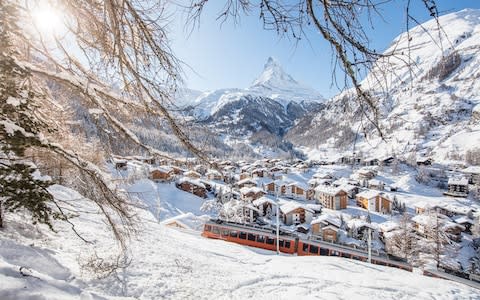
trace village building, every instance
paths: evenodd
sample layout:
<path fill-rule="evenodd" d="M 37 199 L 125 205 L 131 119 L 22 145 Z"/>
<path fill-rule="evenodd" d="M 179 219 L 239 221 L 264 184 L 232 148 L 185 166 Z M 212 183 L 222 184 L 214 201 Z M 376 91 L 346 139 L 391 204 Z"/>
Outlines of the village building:
<path fill-rule="evenodd" d="M 235 184 L 236 187 L 240 189 L 242 188 L 249 187 L 255 187 L 257 186 L 257 182 L 251 178 L 246 178 L 239 181 Z"/>
<path fill-rule="evenodd" d="M 348 195 L 343 189 L 326 186 L 317 186 L 315 189 L 315 198 L 318 203 L 322 204 L 324 208 L 336 210 L 345 209 L 347 206 Z"/>
<path fill-rule="evenodd" d="M 418 214 L 423 214 L 429 211 L 431 208 L 430 204 L 427 203 L 423 201 L 415 203 L 414 207 L 415 209 L 415 214 L 420 215 Z"/>
<path fill-rule="evenodd" d="M 255 178 L 258 177 L 262 177 L 260 178 L 266 177 L 268 173 L 266 169 L 262 168 L 257 168 L 251 171 L 251 177 Z"/>
<path fill-rule="evenodd" d="M 369 189 L 373 189 L 381 191 L 384 190 L 385 184 L 385 183 L 377 179 L 370 179 L 367 184 Z"/>
<path fill-rule="evenodd" d="M 191 170 L 188 171 L 183 173 L 183 176 L 190 177 L 188 178 L 194 179 L 198 179 L 202 177 L 201 174 L 195 171 Z"/>
<path fill-rule="evenodd" d="M 470 184 L 479 184 L 480 186 L 480 166 L 470 166 L 460 171 L 463 173 L 466 177 L 467 177 Z"/>
<path fill-rule="evenodd" d="M 244 221 L 247 222 L 252 223 L 256 222 L 257 219 L 260 213 L 258 209 L 250 203 L 243 205 L 243 215 L 245 219 Z"/>
<path fill-rule="evenodd" d="M 250 174 L 247 172 L 241 172 L 239 175 L 239 179 L 241 180 L 245 179 L 250 178 Z"/>
<path fill-rule="evenodd" d="M 261 188 L 257 187 L 244 187 L 240 189 L 240 192 L 241 200 L 248 202 L 251 202 L 255 200 L 260 198 L 266 194 Z"/>
<path fill-rule="evenodd" d="M 357 206 L 361 207 L 370 211 L 384 213 L 391 213 L 392 207 L 392 200 L 384 193 L 379 192 L 375 190 L 366 190 L 356 195 L 356 200 Z"/>
<path fill-rule="evenodd" d="M 176 166 L 172 166 L 171 168 L 174 174 L 177 175 L 183 175 L 183 174 L 185 171 L 183 169 Z"/>
<path fill-rule="evenodd" d="M 117 170 L 127 170 L 127 161 L 126 159 L 116 158 L 112 158 L 112 161 L 114 165 Z"/>
<path fill-rule="evenodd" d="M 433 161 L 433 159 L 428 157 L 418 157 L 416 161 L 418 167 L 419 166 L 428 166 L 432 165 Z"/>
<path fill-rule="evenodd" d="M 183 177 L 176 181 L 176 187 L 182 190 L 203 198 L 207 198 L 207 190 L 204 184 L 198 180 L 187 177 Z"/>
<path fill-rule="evenodd" d="M 165 167 L 155 167 L 157 168 L 152 168 L 149 174 L 149 179 L 160 182 L 163 181 L 167 181 L 171 179 L 173 175 L 173 171 L 171 168 Z"/>
<path fill-rule="evenodd" d="M 453 177 L 448 179 L 448 190 L 443 194 L 446 195 L 456 197 L 467 197 L 469 192 L 468 189 L 468 179 L 464 177 Z"/>
<path fill-rule="evenodd" d="M 338 241 L 338 232 L 341 226 L 341 220 L 333 216 L 329 215 L 322 215 L 311 222 L 311 231 L 312 235 L 320 236 L 323 240 L 327 241 L 336 242 Z"/>
<path fill-rule="evenodd" d="M 286 192 L 286 196 L 289 197 L 296 199 L 306 200 L 307 198 L 307 193 L 308 187 L 306 184 L 298 182 L 292 182 L 287 185 Z"/>
<path fill-rule="evenodd" d="M 208 180 L 221 181 L 223 178 L 222 174 L 219 171 L 211 169 L 206 172 L 206 174 L 205 174 Z"/>
<path fill-rule="evenodd" d="M 263 196 L 251 202 L 253 203 L 251 204 L 258 209 L 259 213 L 259 215 L 265 217 L 269 217 L 276 216 L 276 207 L 277 203 L 273 200 L 272 199 L 265 196 Z"/>
<path fill-rule="evenodd" d="M 304 223 L 310 224 L 314 213 L 311 209 L 307 208 L 300 204 L 296 202 L 291 201 L 284 204 L 280 206 L 280 216 L 286 225 L 296 225 Z"/>

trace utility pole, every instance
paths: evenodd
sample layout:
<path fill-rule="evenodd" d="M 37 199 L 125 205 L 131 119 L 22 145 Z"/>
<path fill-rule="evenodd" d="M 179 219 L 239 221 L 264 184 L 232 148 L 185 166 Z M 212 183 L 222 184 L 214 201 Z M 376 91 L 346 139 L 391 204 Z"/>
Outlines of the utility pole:
<path fill-rule="evenodd" d="M 280 253 L 279 246 L 279 211 L 278 194 L 277 197 L 276 214 L 276 245 L 277 255 L 281 254 Z"/>
<path fill-rule="evenodd" d="M 368 231 L 367 243 L 368 249 L 368 263 L 371 263 L 371 259 L 372 255 L 371 250 L 371 229 L 369 226 Z"/>

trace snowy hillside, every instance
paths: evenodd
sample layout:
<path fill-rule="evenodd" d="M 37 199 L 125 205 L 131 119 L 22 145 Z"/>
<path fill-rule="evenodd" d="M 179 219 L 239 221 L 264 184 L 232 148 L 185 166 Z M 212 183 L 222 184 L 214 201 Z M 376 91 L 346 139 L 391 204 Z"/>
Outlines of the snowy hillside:
<path fill-rule="evenodd" d="M 351 90 L 339 95 L 327 103 L 327 108 L 317 114 L 308 116 L 290 131 L 289 138 L 295 144 L 305 146 L 304 150 L 314 157 L 322 156 L 314 148 L 322 149 L 327 152 L 341 146 L 344 151 L 351 151 L 356 138 L 356 150 L 376 157 L 391 154 L 420 154 L 433 157 L 437 161 L 463 161 L 467 151 L 477 150 L 480 143 L 480 127 L 475 111 L 480 103 L 479 65 L 480 10 L 467 9 L 438 18 L 441 28 L 437 27 L 436 21 L 432 20 L 414 28 L 395 39 L 385 53 L 395 53 L 400 54 L 401 59 L 393 57 L 380 61 L 378 67 L 362 82 L 362 86 L 370 91 L 379 102 L 381 124 L 387 141 L 382 141 L 369 122 L 362 118 L 355 103 L 346 110 L 344 104 L 348 102 L 353 103 Z M 405 61 L 410 62 L 411 67 L 405 66 Z"/>
<path fill-rule="evenodd" d="M 304 299 L 342 299 L 348 297 L 360 299 L 471 299 L 478 297 L 478 291 L 457 283 L 426 277 L 396 269 L 367 264 L 361 262 L 331 257 L 315 257 L 277 256 L 273 253 L 216 240 L 207 240 L 194 231 L 180 231 L 161 225 L 149 211 L 140 209 L 135 210 L 143 225 L 133 238 L 126 259 L 127 263 L 110 275 L 102 279 L 97 278 L 103 274 L 87 269 L 80 270 L 79 263 L 84 265 L 93 254 L 107 258 L 113 255 L 116 248 L 103 222 L 87 202 L 80 201 L 77 193 L 60 186 L 54 186 L 52 190 L 56 196 L 73 203 L 83 211 L 79 217 L 73 219 L 76 228 L 92 244 L 86 244 L 73 234 L 66 223 L 56 223 L 58 233 L 54 233 L 43 227 L 24 225 L 17 219 L 8 219 L 8 228 L 0 233 L 0 299 L 190 299 L 194 298 L 207 299 L 285 299 L 293 297 Z"/>

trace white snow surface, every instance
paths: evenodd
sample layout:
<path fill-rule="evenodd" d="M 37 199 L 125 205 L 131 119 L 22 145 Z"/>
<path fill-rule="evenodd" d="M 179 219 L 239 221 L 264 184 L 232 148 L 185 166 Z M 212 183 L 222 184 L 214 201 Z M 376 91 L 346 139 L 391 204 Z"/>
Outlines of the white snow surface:
<path fill-rule="evenodd" d="M 20 216 L 9 216 L 6 229 L 0 231 L 0 299 L 231 299 L 334 299 L 478 299 L 478 290 L 457 283 L 422 276 L 418 274 L 356 261 L 331 257 L 301 257 L 285 255 L 278 256 L 270 252 L 217 240 L 205 239 L 196 231 L 179 231 L 160 224 L 150 211 L 138 208 L 134 209 L 142 223 L 138 233 L 132 237 L 128 254 L 131 263 L 113 276 L 98 280 L 93 273 L 79 268 L 79 261 L 83 261 L 95 252 L 102 257 L 114 255 L 117 249 L 105 224 L 90 203 L 81 199 L 75 191 L 56 185 L 51 188 L 55 196 L 71 203 L 83 212 L 72 220 L 78 231 L 93 244 L 86 244 L 73 234 L 66 223 L 56 222 L 57 234 L 41 226 L 26 225 L 20 221 Z M 144 182 L 137 184 L 141 187 L 148 184 Z M 183 197 L 184 193 L 178 193 L 177 198 Z M 24 275 L 19 272 L 20 266 Z"/>

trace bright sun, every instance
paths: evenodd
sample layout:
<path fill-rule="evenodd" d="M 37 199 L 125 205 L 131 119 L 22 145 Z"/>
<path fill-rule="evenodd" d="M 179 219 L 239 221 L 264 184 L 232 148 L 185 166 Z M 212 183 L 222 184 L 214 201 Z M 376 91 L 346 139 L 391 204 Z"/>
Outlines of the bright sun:
<path fill-rule="evenodd" d="M 36 30 L 41 34 L 47 36 L 52 36 L 56 35 L 60 33 L 64 30 L 64 25 L 62 22 L 62 13 L 57 10 L 52 6 L 45 2 L 46 3 L 41 3 L 30 11 L 33 19 L 33 24 Z"/>

